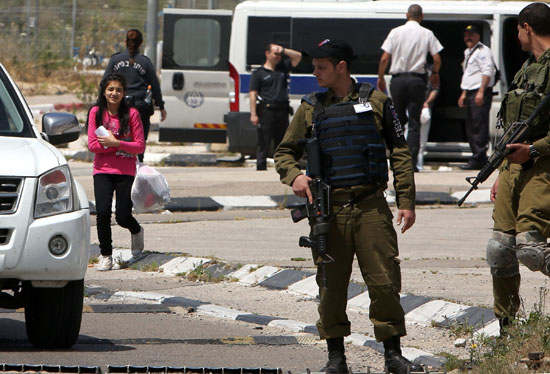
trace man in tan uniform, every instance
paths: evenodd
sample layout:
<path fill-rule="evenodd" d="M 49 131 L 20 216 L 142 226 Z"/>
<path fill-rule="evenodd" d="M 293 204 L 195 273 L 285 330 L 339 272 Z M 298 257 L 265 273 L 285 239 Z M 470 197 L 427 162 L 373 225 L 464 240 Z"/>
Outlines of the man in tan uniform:
<path fill-rule="evenodd" d="M 403 233 L 415 223 L 415 191 L 413 165 L 401 125 L 389 98 L 368 84 L 358 84 L 350 77 L 350 67 L 353 56 L 353 49 L 346 42 L 326 39 L 307 53 L 313 58 L 314 74 L 320 86 L 328 88 L 326 93 L 310 94 L 304 98 L 275 154 L 275 165 L 283 183 L 290 185 L 297 196 L 305 197 L 311 202 L 310 177 L 302 173 L 299 163 L 304 147 L 298 140 L 314 137 L 319 138 L 323 164 L 323 178 L 332 188 L 331 200 L 334 213 L 329 222 L 328 239 L 328 253 L 335 261 L 325 265 L 323 275 L 318 269 L 317 276 L 320 298 L 318 328 L 321 339 L 327 339 L 329 361 L 325 367 L 326 373 L 348 373 L 344 347 L 344 336 L 350 335 L 350 323 L 346 314 L 347 294 L 354 256 L 356 256 L 371 299 L 370 318 L 373 323 L 376 339 L 384 344 L 386 365 L 391 373 L 406 374 L 409 367 L 413 371 L 422 371 L 422 367 L 412 363 L 401 355 L 400 337 L 406 335 L 404 312 L 400 304 L 401 277 L 398 256 L 397 236 L 392 223 L 392 214 L 383 193 L 387 187 L 388 175 L 385 143 L 390 152 L 390 164 L 392 168 L 398 208 L 397 222 L 402 225 Z M 319 254 L 314 247 L 312 251 L 315 263 L 319 264 Z"/>
<path fill-rule="evenodd" d="M 501 334 L 518 311 L 520 304 L 519 292 L 520 282 L 519 261 L 532 271 L 539 271 L 550 277 L 550 249 L 547 244 L 547 239 L 550 235 L 550 115 L 547 110 L 531 125 L 526 143 L 508 145 L 514 152 L 509 154 L 500 171 L 498 178 L 491 190 L 491 199 L 495 202 L 493 216 L 494 223 L 493 234 L 487 246 L 487 261 L 490 266 L 493 279 L 494 311 L 501 324 Z M 550 94 L 550 12 L 550 7 L 542 2 L 527 5 L 518 15 L 518 38 L 524 51 L 529 51 L 533 54 L 516 74 L 512 83 L 504 98 L 501 109 L 502 123 L 506 130 L 512 122 L 526 120 L 544 97 Z"/>

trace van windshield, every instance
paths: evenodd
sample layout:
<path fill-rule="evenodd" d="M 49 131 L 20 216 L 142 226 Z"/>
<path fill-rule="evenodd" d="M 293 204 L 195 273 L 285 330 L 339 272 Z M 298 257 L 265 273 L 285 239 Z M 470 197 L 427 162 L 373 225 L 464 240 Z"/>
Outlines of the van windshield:
<path fill-rule="evenodd" d="M 10 82 L 4 72 L 0 70 L 0 136 L 27 137 L 33 137 L 34 135 L 26 118 L 27 118 L 23 106 Z"/>

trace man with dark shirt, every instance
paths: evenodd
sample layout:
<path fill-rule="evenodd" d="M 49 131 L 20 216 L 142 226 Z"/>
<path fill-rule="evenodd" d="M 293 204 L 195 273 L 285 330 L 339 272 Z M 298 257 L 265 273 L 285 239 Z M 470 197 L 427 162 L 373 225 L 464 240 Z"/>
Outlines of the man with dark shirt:
<path fill-rule="evenodd" d="M 288 126 L 289 107 L 287 81 L 291 67 L 295 67 L 300 61 L 302 56 L 300 52 L 271 43 L 265 49 L 265 64 L 253 72 L 250 83 L 250 100 L 251 122 L 258 130 L 257 170 L 267 170 L 266 160 L 270 145 L 273 140 L 275 149 L 282 139 Z M 282 62 L 282 54 L 290 57 Z"/>

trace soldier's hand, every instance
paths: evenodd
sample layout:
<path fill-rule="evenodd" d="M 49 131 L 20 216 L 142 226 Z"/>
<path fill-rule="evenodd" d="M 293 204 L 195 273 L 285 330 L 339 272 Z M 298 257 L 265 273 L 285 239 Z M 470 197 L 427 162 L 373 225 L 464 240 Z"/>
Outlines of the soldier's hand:
<path fill-rule="evenodd" d="M 403 225 L 401 228 L 401 232 L 404 233 L 410 228 L 414 225 L 416 216 L 414 210 L 399 209 L 398 211 L 397 224 L 400 225 L 403 221 Z"/>
<path fill-rule="evenodd" d="M 294 180 L 292 184 L 292 189 L 294 194 L 299 197 L 307 197 L 309 203 L 312 203 L 312 196 L 311 191 L 309 187 L 309 183 L 313 180 L 309 177 L 303 174 L 302 174 L 297 177 Z"/>
<path fill-rule="evenodd" d="M 529 150 L 529 144 L 515 143 L 513 144 L 509 144 L 505 146 L 513 152 L 506 156 L 507 160 L 511 163 L 515 163 L 522 164 L 530 159 Z"/>

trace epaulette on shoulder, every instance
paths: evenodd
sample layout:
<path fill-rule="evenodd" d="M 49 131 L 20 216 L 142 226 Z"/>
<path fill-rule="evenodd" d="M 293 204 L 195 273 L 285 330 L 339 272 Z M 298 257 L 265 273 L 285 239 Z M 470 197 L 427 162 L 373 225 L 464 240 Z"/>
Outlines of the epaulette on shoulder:
<path fill-rule="evenodd" d="M 388 96 L 384 93 L 378 90 L 373 90 L 371 93 L 369 100 L 371 100 L 378 101 L 383 103 L 384 102 L 388 99 Z"/>

